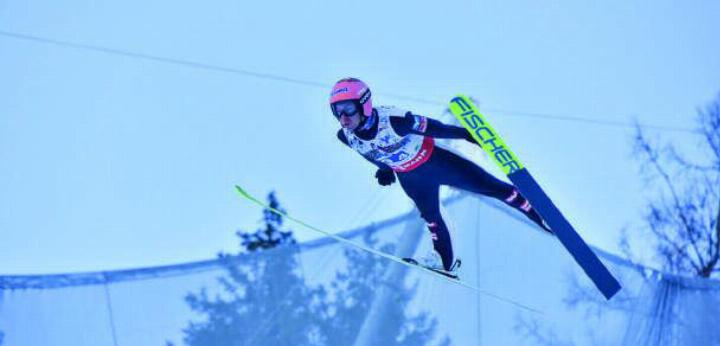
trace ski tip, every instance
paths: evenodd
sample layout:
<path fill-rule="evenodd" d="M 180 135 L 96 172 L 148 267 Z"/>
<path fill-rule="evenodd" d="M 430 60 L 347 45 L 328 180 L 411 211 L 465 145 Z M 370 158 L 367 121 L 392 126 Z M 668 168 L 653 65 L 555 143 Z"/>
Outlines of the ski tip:
<path fill-rule="evenodd" d="M 244 189 L 237 185 L 235 185 L 235 189 L 243 196 L 247 198 L 247 197 L 251 197 L 249 195 Z"/>
<path fill-rule="evenodd" d="M 475 103 L 473 99 L 467 95 L 463 94 L 457 94 L 451 101 L 451 103 L 458 103 L 469 104 L 475 107 Z"/>

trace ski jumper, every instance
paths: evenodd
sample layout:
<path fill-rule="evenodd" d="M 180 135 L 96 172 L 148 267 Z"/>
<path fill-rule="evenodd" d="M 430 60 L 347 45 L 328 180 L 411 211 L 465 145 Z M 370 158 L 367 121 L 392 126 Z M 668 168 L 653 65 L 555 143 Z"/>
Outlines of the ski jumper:
<path fill-rule="evenodd" d="M 464 139 L 475 143 L 470 134 L 462 127 L 443 124 L 439 121 L 391 107 L 379 107 L 373 109 L 372 115 L 354 131 L 346 129 L 340 129 L 337 134 L 339 140 L 359 153 L 379 168 L 378 173 L 390 174 L 394 171 L 404 192 L 414 201 L 429 229 L 434 248 L 440 255 L 445 269 L 449 270 L 454 258 L 450 234 L 441 214 L 440 210 L 439 189 L 441 185 L 446 185 L 498 199 L 518 210 L 544 229 L 548 230 L 543 224 L 542 220 L 529 203 L 513 186 L 496 178 L 474 163 L 449 151 L 435 145 L 434 138 L 449 138 Z"/>

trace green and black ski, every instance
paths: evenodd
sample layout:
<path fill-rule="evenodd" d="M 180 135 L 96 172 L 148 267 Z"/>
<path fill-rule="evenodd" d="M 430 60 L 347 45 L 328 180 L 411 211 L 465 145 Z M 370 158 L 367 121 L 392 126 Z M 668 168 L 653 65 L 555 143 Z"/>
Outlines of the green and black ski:
<path fill-rule="evenodd" d="M 450 101 L 450 110 L 455 116 L 472 135 L 475 140 L 500 167 L 522 194 L 538 212 L 564 246 L 604 296 L 608 300 L 620 290 L 621 286 L 617 280 L 609 271 L 566 219 L 520 161 L 467 96 L 459 95 Z"/>

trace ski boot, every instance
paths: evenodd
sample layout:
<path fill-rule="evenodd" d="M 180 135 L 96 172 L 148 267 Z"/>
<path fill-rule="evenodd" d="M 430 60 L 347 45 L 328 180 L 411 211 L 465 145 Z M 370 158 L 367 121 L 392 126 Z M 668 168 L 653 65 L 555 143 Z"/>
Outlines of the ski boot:
<path fill-rule="evenodd" d="M 425 268 L 431 270 L 440 274 L 454 279 L 458 279 L 459 268 L 461 267 L 461 259 L 457 258 L 454 261 L 450 269 L 451 270 L 446 270 L 443 265 L 441 257 L 436 251 L 432 250 L 428 254 L 417 259 L 411 258 L 402 258 L 405 262 Z"/>

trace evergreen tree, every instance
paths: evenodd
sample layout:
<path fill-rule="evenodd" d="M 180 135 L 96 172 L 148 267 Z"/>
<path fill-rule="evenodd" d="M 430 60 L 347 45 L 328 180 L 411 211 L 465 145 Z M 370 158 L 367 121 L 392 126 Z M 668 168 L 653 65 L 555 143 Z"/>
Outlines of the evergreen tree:
<path fill-rule="evenodd" d="M 305 284 L 304 279 L 297 274 L 296 242 L 291 231 L 281 230 L 283 217 L 266 208 L 263 212 L 264 227 L 252 233 L 240 231 L 236 232 L 241 242 L 241 252 L 235 256 L 221 253 L 219 258 L 227 272 L 226 276 L 218 277 L 221 293 L 210 296 L 207 289 L 203 288 L 199 293 L 191 293 L 185 298 L 191 308 L 206 318 L 201 321 L 191 321 L 184 331 L 184 341 L 186 345 L 199 346 L 222 345 L 255 345 L 259 344 L 284 345 L 314 345 L 318 343 L 312 342 L 315 315 L 311 304 L 294 304 L 294 302 L 312 302 L 316 292 Z M 267 202 L 271 207 L 282 210 L 274 193 L 269 193 Z"/>
<path fill-rule="evenodd" d="M 236 234 L 241 240 L 241 247 L 251 252 L 262 249 L 269 249 L 281 245 L 292 244 L 296 243 L 291 231 L 282 231 L 283 219 L 282 215 L 276 213 L 269 209 L 263 209 L 263 215 L 265 224 L 265 228 L 252 233 L 246 233 L 242 231 L 237 231 Z M 268 205 L 279 211 L 286 212 L 280 205 L 273 191 L 268 196 Z"/>

